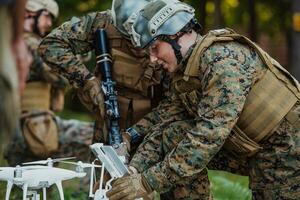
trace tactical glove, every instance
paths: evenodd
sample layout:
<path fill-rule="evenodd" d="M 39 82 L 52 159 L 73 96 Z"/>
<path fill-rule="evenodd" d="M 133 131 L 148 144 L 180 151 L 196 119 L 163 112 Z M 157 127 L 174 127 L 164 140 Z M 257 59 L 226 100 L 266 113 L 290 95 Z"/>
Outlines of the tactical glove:
<path fill-rule="evenodd" d="M 143 175 L 134 173 L 129 176 L 122 177 L 115 180 L 112 184 L 112 189 L 106 193 L 107 197 L 111 200 L 120 200 L 118 199 L 126 200 L 130 200 L 139 198 L 143 198 L 144 200 L 149 199 L 149 193 L 150 195 L 153 191 L 152 189 Z"/>
<path fill-rule="evenodd" d="M 100 82 L 97 78 L 93 77 L 85 82 L 84 86 L 78 91 L 78 96 L 83 105 L 93 114 L 97 115 L 95 116 L 100 116 L 100 118 L 104 118 L 104 99 L 102 91 L 100 86 Z"/>

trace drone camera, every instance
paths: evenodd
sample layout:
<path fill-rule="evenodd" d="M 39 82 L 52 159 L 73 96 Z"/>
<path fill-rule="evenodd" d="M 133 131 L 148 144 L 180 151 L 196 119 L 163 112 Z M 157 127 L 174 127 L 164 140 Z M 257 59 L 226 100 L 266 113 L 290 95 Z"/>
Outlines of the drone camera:
<path fill-rule="evenodd" d="M 40 181 L 38 187 L 41 188 L 48 188 L 50 186 L 48 181 Z"/>
<path fill-rule="evenodd" d="M 78 165 L 77 167 L 76 165 L 75 171 L 78 173 L 83 173 L 84 171 L 82 166 Z"/>

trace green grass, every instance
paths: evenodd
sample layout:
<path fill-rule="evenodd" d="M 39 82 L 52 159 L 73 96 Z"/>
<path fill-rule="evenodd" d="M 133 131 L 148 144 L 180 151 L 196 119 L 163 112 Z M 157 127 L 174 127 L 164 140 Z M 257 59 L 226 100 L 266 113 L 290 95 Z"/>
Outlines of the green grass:
<path fill-rule="evenodd" d="M 209 177 L 211 184 L 211 189 L 214 200 L 251 200 L 251 192 L 248 188 L 248 177 L 244 177 L 225 172 L 209 170 Z M 79 178 L 63 182 L 65 200 L 86 200 L 88 195 L 88 183 L 82 183 Z M 77 119 L 87 121 L 94 121 L 89 115 L 85 115 L 79 112 L 75 112 L 70 110 L 64 110 L 64 112 L 60 113 L 59 112 L 59 116 L 66 119 Z M 57 191 L 56 186 L 52 186 L 48 194 L 48 199 L 55 200 L 59 200 L 59 196 Z M 10 199 L 14 200 L 18 199 L 22 199 L 22 193 L 21 189 L 14 187 Z M 6 182 L 0 181 L 0 199 L 4 199 L 5 195 L 6 187 Z M 7 166 L 6 160 L 3 160 L 2 156 L 1 147 L 0 150 L 0 166 Z M 156 200 L 159 200 L 159 196 L 156 194 Z M 64 165 L 60 165 L 60 167 L 69 167 Z"/>
<path fill-rule="evenodd" d="M 64 119 L 75 119 L 83 121 L 93 122 L 95 120 L 92 117 L 92 116 L 85 114 L 80 113 L 80 112 L 69 110 L 64 110 L 63 112 L 59 113 L 57 113 L 58 116 Z"/>

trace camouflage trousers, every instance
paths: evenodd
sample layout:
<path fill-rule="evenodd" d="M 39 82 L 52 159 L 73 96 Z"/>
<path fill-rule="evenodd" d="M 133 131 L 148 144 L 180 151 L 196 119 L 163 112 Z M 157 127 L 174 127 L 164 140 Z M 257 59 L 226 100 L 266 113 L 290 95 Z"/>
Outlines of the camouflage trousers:
<path fill-rule="evenodd" d="M 190 128 L 193 123 L 191 121 L 188 120 L 184 121 L 169 122 L 163 123 L 153 126 L 140 145 L 131 160 L 130 165 L 136 168 L 140 172 L 146 170 L 157 163 L 163 161 L 164 158 L 184 137 L 182 133 Z M 207 170 L 203 170 L 197 177 L 188 178 L 173 186 L 172 190 L 166 193 L 161 195 L 161 199 L 210 199 L 210 186 L 207 174 Z"/>
<path fill-rule="evenodd" d="M 93 129 L 94 123 L 78 121 L 79 120 L 65 120 L 58 117 L 55 117 L 57 124 L 59 135 L 59 148 L 57 152 L 53 153 L 52 158 L 63 157 L 68 157 L 73 156 L 82 161 L 89 161 L 90 151 L 89 146 L 92 142 L 93 133 Z M 29 148 L 26 144 L 20 128 L 16 132 L 12 140 L 7 147 L 5 153 L 5 158 L 10 166 L 14 166 L 20 164 L 24 162 L 32 161 L 46 158 L 37 157 L 31 152 Z"/>

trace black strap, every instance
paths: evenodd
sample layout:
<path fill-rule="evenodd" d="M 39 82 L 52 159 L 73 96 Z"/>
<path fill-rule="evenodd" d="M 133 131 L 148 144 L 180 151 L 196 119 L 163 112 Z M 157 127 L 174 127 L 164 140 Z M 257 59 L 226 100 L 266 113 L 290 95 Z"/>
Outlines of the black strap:
<path fill-rule="evenodd" d="M 164 35 L 159 39 L 163 39 L 162 40 L 169 43 L 172 47 L 175 55 L 177 59 L 177 64 L 180 64 L 183 58 L 183 57 L 180 50 L 181 48 L 182 47 L 178 44 L 177 40 L 178 42 L 178 39 L 184 34 L 182 34 L 178 36 L 174 39 L 171 39 L 170 36 L 166 35 Z"/>

